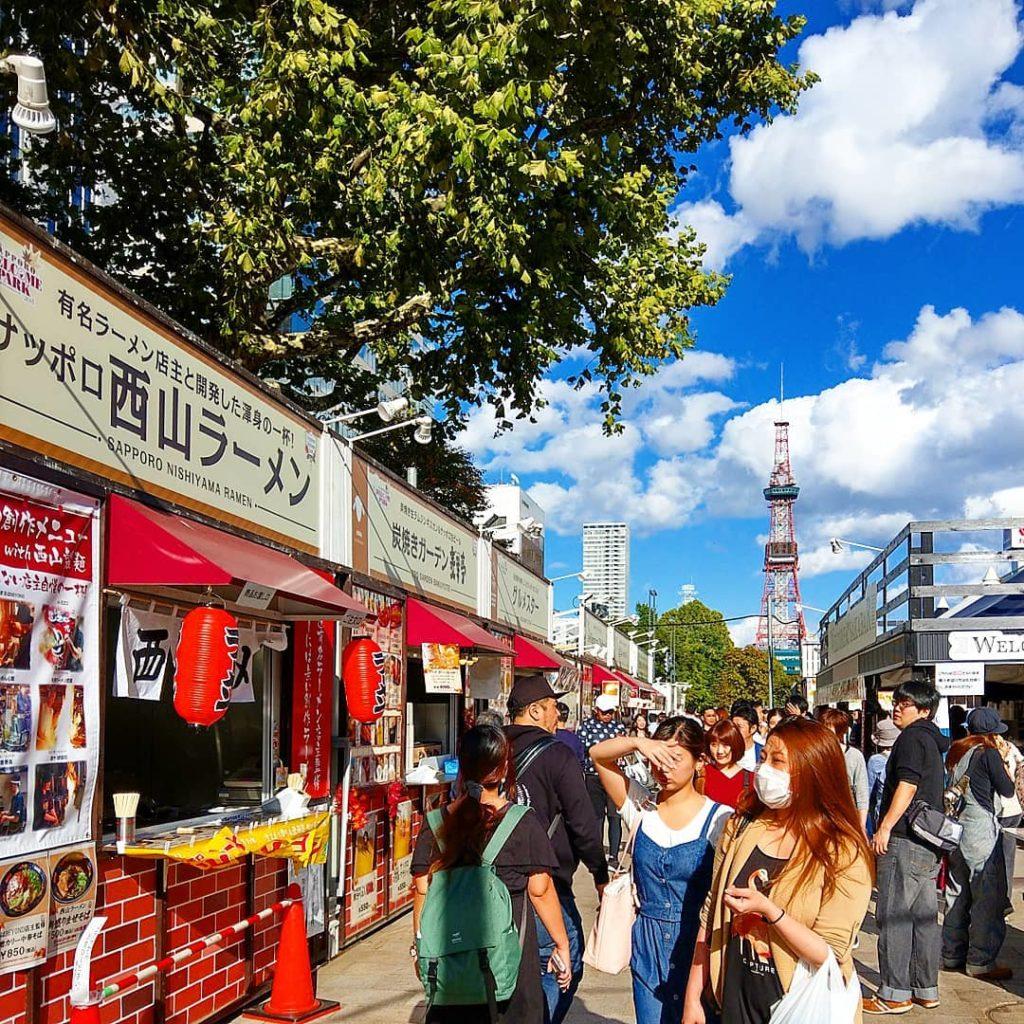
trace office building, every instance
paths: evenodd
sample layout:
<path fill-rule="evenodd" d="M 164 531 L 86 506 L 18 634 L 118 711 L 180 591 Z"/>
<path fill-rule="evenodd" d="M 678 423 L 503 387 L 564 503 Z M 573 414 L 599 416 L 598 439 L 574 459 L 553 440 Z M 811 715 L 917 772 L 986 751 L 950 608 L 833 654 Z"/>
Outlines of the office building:
<path fill-rule="evenodd" d="M 608 616 L 613 620 L 625 617 L 628 613 L 630 568 L 629 557 L 629 526 L 624 523 L 584 523 L 583 528 L 583 569 L 586 574 L 585 591 L 592 596 L 589 604 L 600 604 L 606 607 Z"/>
<path fill-rule="evenodd" d="M 486 490 L 487 508 L 486 512 L 477 517 L 476 525 L 482 526 L 495 541 L 502 544 L 531 570 L 539 574 L 544 575 L 544 552 L 545 514 L 542 508 L 531 498 L 513 474 L 512 483 L 502 483 L 488 486 Z"/>

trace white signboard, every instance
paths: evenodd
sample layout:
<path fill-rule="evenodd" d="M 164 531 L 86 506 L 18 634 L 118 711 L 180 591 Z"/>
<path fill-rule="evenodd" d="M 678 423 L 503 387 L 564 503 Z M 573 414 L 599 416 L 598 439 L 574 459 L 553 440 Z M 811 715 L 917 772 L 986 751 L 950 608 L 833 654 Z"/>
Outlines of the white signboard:
<path fill-rule="evenodd" d="M 999 631 L 956 631 L 949 634 L 950 659 L 957 662 L 970 661 L 1024 661 L 1024 633 L 1006 633 Z"/>
<path fill-rule="evenodd" d="M 476 535 L 417 497 L 408 489 L 359 460 L 353 460 L 353 557 L 354 567 L 374 577 L 400 585 L 416 593 L 433 596 L 475 612 L 477 607 L 478 567 Z"/>
<path fill-rule="evenodd" d="M 313 552 L 317 548 L 319 524 L 318 432 L 290 411 L 99 281 L 92 279 L 56 250 L 36 248 L 36 241 L 9 222 L 0 219 L 0 437 L 233 524 Z"/>
<path fill-rule="evenodd" d="M 871 583 L 866 589 L 865 596 L 855 604 L 837 621 L 827 624 L 827 645 L 828 665 L 834 665 L 847 656 L 857 653 L 875 641 L 876 633 L 877 587 Z"/>
<path fill-rule="evenodd" d="M 494 615 L 497 621 L 510 626 L 517 632 L 547 640 L 548 635 L 549 583 L 524 567 L 514 558 L 495 550 L 495 579 L 496 603 L 494 607 Z"/>
<path fill-rule="evenodd" d="M 583 613 L 583 627 L 582 634 L 583 652 L 588 654 L 606 661 L 608 639 L 608 627 L 599 617 L 584 609 Z"/>
<path fill-rule="evenodd" d="M 984 694 L 985 666 L 984 662 L 958 662 L 954 663 L 936 663 L 935 668 L 935 685 L 940 695 L 947 697 L 954 697 Z"/>
<path fill-rule="evenodd" d="M 631 643 L 630 637 L 616 629 L 613 629 L 613 649 L 612 654 L 614 666 L 628 672 L 631 671 L 630 647 Z"/>

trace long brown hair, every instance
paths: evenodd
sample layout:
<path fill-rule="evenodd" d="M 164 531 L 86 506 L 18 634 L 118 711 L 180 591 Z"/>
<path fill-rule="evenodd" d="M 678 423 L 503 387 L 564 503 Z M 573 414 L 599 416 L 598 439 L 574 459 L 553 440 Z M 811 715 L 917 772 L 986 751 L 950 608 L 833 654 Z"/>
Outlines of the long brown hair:
<path fill-rule="evenodd" d="M 829 899 L 835 892 L 839 874 L 861 857 L 872 869 L 873 859 L 854 803 L 842 749 L 834 732 L 815 721 L 792 715 L 778 723 L 771 732 L 787 749 L 791 782 L 791 803 L 785 808 L 772 812 L 781 825 L 797 837 L 794 855 L 784 871 L 799 870 L 797 888 L 809 884 L 816 865 L 824 869 L 824 896 Z M 757 796 L 755 788 L 751 787 L 740 796 L 738 812 L 749 817 L 760 817 L 769 810 Z"/>
<path fill-rule="evenodd" d="M 989 734 L 979 734 L 977 735 L 969 735 L 954 742 L 951 746 L 947 755 L 946 764 L 947 771 L 951 772 L 965 755 L 975 747 L 980 746 L 992 749 L 998 749 L 995 737 Z"/>
<path fill-rule="evenodd" d="M 437 835 L 437 853 L 431 865 L 431 872 L 446 870 L 459 865 L 477 863 L 505 809 L 498 810 L 478 799 L 480 788 L 499 786 L 510 802 L 514 802 L 516 797 L 514 762 L 511 745 L 501 728 L 489 725 L 478 725 L 464 733 L 459 749 L 459 797 L 449 805 Z"/>

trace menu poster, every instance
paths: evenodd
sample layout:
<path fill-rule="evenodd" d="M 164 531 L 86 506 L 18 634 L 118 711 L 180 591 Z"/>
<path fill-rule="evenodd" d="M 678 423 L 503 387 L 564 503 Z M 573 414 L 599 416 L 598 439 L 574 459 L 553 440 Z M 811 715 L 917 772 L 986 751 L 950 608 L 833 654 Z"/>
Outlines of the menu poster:
<path fill-rule="evenodd" d="M 48 955 L 53 955 L 75 948 L 79 938 L 95 913 L 97 886 L 97 868 L 93 844 L 89 844 L 68 849 L 55 851 L 49 855 L 50 913 Z"/>
<path fill-rule="evenodd" d="M 413 804 L 411 799 L 398 803 L 393 823 L 392 848 L 392 867 L 391 898 L 393 902 L 399 902 L 409 897 L 412 883 L 412 856 Z"/>
<path fill-rule="evenodd" d="M 91 839 L 93 798 L 98 768 L 99 713 L 98 634 L 98 505 L 89 499 L 6 471 L 0 471 L 0 858 L 33 854 Z"/>
<path fill-rule="evenodd" d="M 456 645 L 426 643 L 422 645 L 422 657 L 426 693 L 443 694 L 462 694 L 462 680 L 460 666 L 460 648 Z"/>
<path fill-rule="evenodd" d="M 48 857 L 45 853 L 37 857 L 15 858 L 0 862 L 0 975 L 36 966 L 44 962 L 47 956 L 49 919 L 50 915 Z"/>
<path fill-rule="evenodd" d="M 326 797 L 330 791 L 331 726 L 333 711 L 333 698 L 335 631 L 333 621 L 313 621 L 295 623 L 292 737 L 291 765 L 294 772 L 306 765 L 305 790 L 313 798 Z"/>
<path fill-rule="evenodd" d="M 355 831 L 353 839 L 353 858 L 351 904 L 351 923 L 356 924 L 372 917 L 377 909 L 377 840 L 378 814 L 372 814 L 363 827 Z"/>

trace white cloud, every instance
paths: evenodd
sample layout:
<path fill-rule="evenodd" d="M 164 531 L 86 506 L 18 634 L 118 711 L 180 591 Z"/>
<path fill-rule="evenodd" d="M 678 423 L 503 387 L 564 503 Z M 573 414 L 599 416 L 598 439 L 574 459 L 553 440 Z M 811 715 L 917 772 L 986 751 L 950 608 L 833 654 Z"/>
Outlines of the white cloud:
<path fill-rule="evenodd" d="M 760 618 L 756 616 L 751 616 L 726 624 L 734 644 L 738 647 L 744 647 L 754 643 Z"/>
<path fill-rule="evenodd" d="M 1024 89 L 1002 80 L 1024 44 L 1016 0 L 919 0 L 907 11 L 895 3 L 803 41 L 798 61 L 822 80 L 802 96 L 798 112 L 731 139 L 729 189 L 734 213 L 712 198 L 679 206 L 678 220 L 693 225 L 709 247 L 708 264 L 719 268 L 734 252 L 756 240 L 774 243 L 791 236 L 808 252 L 826 244 L 841 245 L 857 239 L 883 239 L 919 222 L 972 230 L 985 210 L 1024 201 Z"/>
<path fill-rule="evenodd" d="M 853 377 L 817 394 L 787 399 L 781 412 L 789 422 L 792 463 L 801 489 L 796 515 L 804 575 L 860 568 L 872 555 L 855 549 L 835 557 L 827 544 L 833 535 L 882 547 L 910 519 L 1024 513 L 1024 487 L 1006 485 L 1024 477 L 1024 322 L 1024 315 L 1009 307 L 974 318 L 963 308 L 942 314 L 926 305 L 905 338 L 891 342 L 866 376 Z M 602 517 L 628 520 L 637 532 L 673 531 L 702 516 L 765 519 L 762 490 L 772 469 L 774 421 L 781 416 L 777 399 L 751 408 L 727 407 L 735 365 L 707 353 L 704 359 L 669 367 L 628 399 L 624 434 L 609 439 L 603 435 L 597 389 L 573 390 L 563 382 L 546 382 L 543 389 L 550 403 L 537 418 L 493 439 L 494 417 L 484 409 L 473 414 L 464 440 L 486 470 L 508 469 L 524 475 L 555 531 L 573 534 L 584 520 Z"/>

